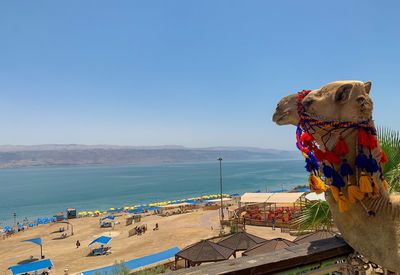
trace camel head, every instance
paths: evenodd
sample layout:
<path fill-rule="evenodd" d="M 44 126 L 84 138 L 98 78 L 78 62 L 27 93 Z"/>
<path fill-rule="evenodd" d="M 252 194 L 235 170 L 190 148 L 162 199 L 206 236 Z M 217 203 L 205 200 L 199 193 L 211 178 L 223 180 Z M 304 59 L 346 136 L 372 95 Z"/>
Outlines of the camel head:
<path fill-rule="evenodd" d="M 328 84 L 317 90 L 313 90 L 305 96 L 301 102 L 305 112 L 314 117 L 324 121 L 345 121 L 358 122 L 368 120 L 372 117 L 372 109 L 373 103 L 369 96 L 371 86 L 371 82 L 351 81 L 337 81 Z M 297 125 L 299 121 L 297 106 L 297 94 L 292 94 L 281 99 L 277 106 L 272 120 L 279 125 Z"/>
<path fill-rule="evenodd" d="M 379 167 L 385 163 L 384 153 L 376 138 L 376 133 L 372 118 L 372 101 L 369 95 L 371 87 L 371 82 L 352 81 L 336 81 L 315 90 L 306 90 L 299 93 L 287 96 L 281 99 L 273 116 L 273 121 L 279 125 L 296 125 L 296 145 L 305 157 L 307 170 L 310 174 L 309 179 L 311 190 L 318 192 L 325 192 L 326 199 L 337 227 L 346 241 L 357 251 L 369 260 L 387 269 L 400 273 L 400 196 L 389 196 L 388 185 Z"/>

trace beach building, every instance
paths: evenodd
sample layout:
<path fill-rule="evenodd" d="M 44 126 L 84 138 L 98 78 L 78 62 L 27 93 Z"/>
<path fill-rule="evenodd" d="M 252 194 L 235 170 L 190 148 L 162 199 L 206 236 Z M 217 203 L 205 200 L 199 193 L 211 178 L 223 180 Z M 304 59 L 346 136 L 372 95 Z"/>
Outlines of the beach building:
<path fill-rule="evenodd" d="M 275 225 L 281 227 L 289 227 L 290 223 L 295 216 L 300 212 L 306 201 L 306 192 L 284 192 L 280 193 L 244 193 L 241 197 L 236 215 L 240 223 L 270 226 Z"/>

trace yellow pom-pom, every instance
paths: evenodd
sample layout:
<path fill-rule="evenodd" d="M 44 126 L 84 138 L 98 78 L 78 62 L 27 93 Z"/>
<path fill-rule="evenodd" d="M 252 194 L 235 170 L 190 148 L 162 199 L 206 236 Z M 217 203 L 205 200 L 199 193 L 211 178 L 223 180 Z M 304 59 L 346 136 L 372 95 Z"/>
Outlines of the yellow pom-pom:
<path fill-rule="evenodd" d="M 340 194 L 338 202 L 339 210 L 339 211 L 343 213 L 344 212 L 348 211 L 349 209 L 349 204 L 344 195 L 342 194 Z"/>
<path fill-rule="evenodd" d="M 387 179 L 383 179 L 382 182 L 384 188 L 387 192 L 389 189 L 389 185 L 387 181 L 385 180 Z"/>
<path fill-rule="evenodd" d="M 354 203 L 358 200 L 362 200 L 364 197 L 364 193 L 362 192 L 361 191 L 359 187 L 355 185 L 349 185 L 347 189 L 348 196 L 348 200 L 350 203 Z"/>
<path fill-rule="evenodd" d="M 336 202 L 337 201 L 339 200 L 339 190 L 336 186 L 332 186 L 330 187 L 332 195 Z"/>
<path fill-rule="evenodd" d="M 326 185 L 325 184 L 322 180 L 322 179 L 314 175 L 310 175 L 309 180 L 309 185 L 310 183 L 311 190 L 315 191 L 318 195 L 319 194 L 326 191 L 327 189 Z"/>
<path fill-rule="evenodd" d="M 364 193 L 372 193 L 373 191 L 370 178 L 366 175 L 367 174 L 362 173 L 359 179 L 359 181 L 360 191 Z"/>

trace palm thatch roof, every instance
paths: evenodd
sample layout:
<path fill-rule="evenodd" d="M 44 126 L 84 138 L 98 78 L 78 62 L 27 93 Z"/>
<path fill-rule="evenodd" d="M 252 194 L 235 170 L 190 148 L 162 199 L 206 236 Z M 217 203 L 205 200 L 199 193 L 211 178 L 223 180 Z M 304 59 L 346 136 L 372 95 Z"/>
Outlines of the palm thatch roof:
<path fill-rule="evenodd" d="M 328 231 L 318 231 L 311 233 L 301 236 L 299 236 L 293 241 L 299 244 L 304 243 L 308 243 L 310 242 L 328 238 L 335 236 L 335 234 Z"/>
<path fill-rule="evenodd" d="M 208 240 L 203 240 L 184 249 L 177 253 L 176 256 L 187 260 L 193 263 L 212 262 L 220 261 L 229 259 L 235 251 L 231 249 L 212 242 Z"/>
<path fill-rule="evenodd" d="M 280 238 L 276 238 L 257 245 L 245 251 L 242 255 L 245 256 L 251 256 L 272 252 L 276 250 L 283 249 L 288 247 L 298 245 L 294 242 L 292 242 L 288 240 Z"/>
<path fill-rule="evenodd" d="M 267 241 L 267 240 L 248 233 L 246 232 L 238 232 L 220 241 L 218 244 L 231 249 L 235 251 L 241 251 L 246 250 L 256 245 L 264 242 Z"/>

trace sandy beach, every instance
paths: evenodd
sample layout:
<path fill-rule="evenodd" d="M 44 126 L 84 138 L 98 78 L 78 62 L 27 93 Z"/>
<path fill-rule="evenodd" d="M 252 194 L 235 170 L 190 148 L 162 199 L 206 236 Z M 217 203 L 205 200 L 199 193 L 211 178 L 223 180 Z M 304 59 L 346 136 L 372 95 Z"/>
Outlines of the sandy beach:
<path fill-rule="evenodd" d="M 219 230 L 218 211 L 214 210 L 204 211 L 200 209 L 198 211 L 166 217 L 150 216 L 143 217 L 141 223 L 125 226 L 125 220 L 123 216 L 116 218 L 120 223 L 112 229 L 99 228 L 99 217 L 89 217 L 70 220 L 74 228 L 74 236 L 57 240 L 61 233 L 52 233 L 63 226 L 67 229 L 66 224 L 52 224 L 44 225 L 18 233 L 4 240 L 0 239 L 0 273 L 9 274 L 7 268 L 32 256 L 40 258 L 40 247 L 36 245 L 22 241 L 30 238 L 41 237 L 43 241 L 43 254 L 54 262 L 53 274 L 64 274 L 64 269 L 68 267 L 69 275 L 113 264 L 117 261 L 128 260 L 147 255 L 178 246 L 181 249 L 202 239 L 218 236 Z M 110 244 L 112 248 L 112 254 L 105 256 L 87 256 L 90 251 L 88 244 L 95 238 L 102 235 L 109 236 L 113 238 Z M 268 239 L 276 237 L 283 237 L 291 240 L 295 238 L 287 234 L 280 233 L 280 229 L 274 231 L 269 228 L 247 226 L 247 232 Z M 147 223 L 148 230 L 144 235 L 128 237 L 128 231 L 137 225 Z M 158 223 L 160 228 L 157 232 L 151 229 Z M 82 246 L 77 249 L 75 244 L 78 239 Z"/>

